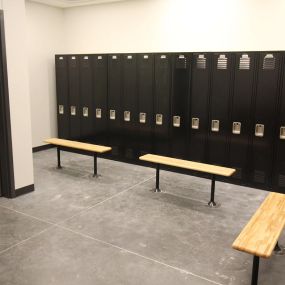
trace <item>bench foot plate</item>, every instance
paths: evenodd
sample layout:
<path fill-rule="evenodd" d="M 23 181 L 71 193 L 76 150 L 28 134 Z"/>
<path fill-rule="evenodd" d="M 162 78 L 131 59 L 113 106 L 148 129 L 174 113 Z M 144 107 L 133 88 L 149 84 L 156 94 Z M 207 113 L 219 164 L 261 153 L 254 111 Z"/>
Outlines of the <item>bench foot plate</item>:
<path fill-rule="evenodd" d="M 102 175 L 97 174 L 93 174 L 92 177 L 94 178 L 98 178 Z"/>
<path fill-rule="evenodd" d="M 62 169 L 62 166 L 58 166 L 55 168 L 59 169 Z"/>
<path fill-rule="evenodd" d="M 155 187 L 154 192 L 159 193 L 162 191 L 158 188 L 156 188 Z"/>
<path fill-rule="evenodd" d="M 213 201 L 209 201 L 211 202 L 208 202 L 208 207 L 213 208 L 217 208 L 221 206 L 222 205 Z"/>

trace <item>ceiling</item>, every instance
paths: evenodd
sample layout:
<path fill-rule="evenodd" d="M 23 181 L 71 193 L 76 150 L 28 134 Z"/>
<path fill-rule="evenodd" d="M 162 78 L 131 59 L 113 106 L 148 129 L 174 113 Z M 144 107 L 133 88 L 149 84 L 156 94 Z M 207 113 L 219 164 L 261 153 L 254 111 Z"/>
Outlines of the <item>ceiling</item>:
<path fill-rule="evenodd" d="M 71 7 L 81 6 L 88 5 L 96 4 L 109 3 L 113 2 L 126 1 L 124 0 L 29 0 L 27 1 L 40 3 L 56 7 L 66 8 Z"/>

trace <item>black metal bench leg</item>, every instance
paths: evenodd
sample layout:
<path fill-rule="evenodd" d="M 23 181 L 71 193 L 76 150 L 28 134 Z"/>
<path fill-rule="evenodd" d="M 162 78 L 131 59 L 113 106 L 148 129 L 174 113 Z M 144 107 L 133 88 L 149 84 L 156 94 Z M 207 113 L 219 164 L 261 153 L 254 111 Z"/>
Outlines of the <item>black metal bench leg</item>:
<path fill-rule="evenodd" d="M 93 177 L 97 177 L 96 178 L 98 177 L 97 170 L 97 153 L 95 153 L 93 154 L 94 160 L 94 172 Z"/>
<path fill-rule="evenodd" d="M 215 184 L 216 176 L 214 175 L 212 175 L 211 190 L 211 197 L 209 203 L 208 201 L 208 206 L 212 207 L 216 207 L 217 205 L 215 201 Z"/>
<path fill-rule="evenodd" d="M 60 146 L 57 146 L 57 156 L 58 164 L 57 168 L 59 169 L 63 168 L 61 166 L 61 161 L 60 150 Z"/>
<path fill-rule="evenodd" d="M 156 185 L 155 192 L 161 192 L 160 188 L 159 187 L 159 176 L 160 166 L 158 163 L 156 166 Z"/>
<path fill-rule="evenodd" d="M 261 259 L 257 256 L 254 256 L 253 259 L 252 275 L 252 278 L 251 285 L 256 285 L 258 284 L 258 280 L 259 266 L 259 259 Z"/>
<path fill-rule="evenodd" d="M 284 246 L 280 246 L 278 242 L 277 242 L 274 249 L 274 254 L 277 255 L 285 255 L 285 250 Z"/>

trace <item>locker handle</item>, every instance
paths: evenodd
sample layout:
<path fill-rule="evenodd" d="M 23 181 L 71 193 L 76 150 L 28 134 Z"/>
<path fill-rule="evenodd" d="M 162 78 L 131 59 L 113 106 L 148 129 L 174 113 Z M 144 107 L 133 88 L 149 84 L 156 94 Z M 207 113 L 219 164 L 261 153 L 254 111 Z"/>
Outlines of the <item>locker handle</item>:
<path fill-rule="evenodd" d="M 192 129 L 199 129 L 199 118 L 192 118 Z"/>
<path fill-rule="evenodd" d="M 241 122 L 233 122 L 232 129 L 232 133 L 235 134 L 240 134 L 241 132 Z"/>
<path fill-rule="evenodd" d="M 60 115 L 64 114 L 64 106 L 62 105 L 60 105 L 58 106 L 59 110 L 59 114 L 62 114 Z"/>
<path fill-rule="evenodd" d="M 125 121 L 129 122 L 131 118 L 131 114 L 130 111 L 124 111 L 124 121 Z"/>
<path fill-rule="evenodd" d="M 146 113 L 140 113 L 139 116 L 139 122 L 142 123 L 146 123 Z"/>
<path fill-rule="evenodd" d="M 156 125 L 162 125 L 163 123 L 163 115 L 161 114 L 156 114 Z"/>
<path fill-rule="evenodd" d="M 110 118 L 111 120 L 115 120 L 116 116 L 116 111 L 114 110 L 110 110 Z"/>
<path fill-rule="evenodd" d="M 70 108 L 71 114 L 72 116 L 76 116 L 76 106 L 71 106 Z"/>
<path fill-rule="evenodd" d="M 281 126 L 280 129 L 280 139 L 285 140 L 285 126 Z"/>
<path fill-rule="evenodd" d="M 219 120 L 212 120 L 211 128 L 212 132 L 219 132 L 219 126 L 220 128 L 219 124 L 220 124 Z"/>
<path fill-rule="evenodd" d="M 97 108 L 96 111 L 96 118 L 101 118 L 102 116 L 102 110 L 99 108 Z"/>
<path fill-rule="evenodd" d="M 255 129 L 255 136 L 258 137 L 263 137 L 264 135 L 264 125 L 262 124 L 256 124 Z"/>
<path fill-rule="evenodd" d="M 181 119 L 180 116 L 173 116 L 173 126 L 176 127 L 180 127 L 180 123 Z"/>
<path fill-rule="evenodd" d="M 88 117 L 88 107 L 83 107 L 83 117 Z"/>

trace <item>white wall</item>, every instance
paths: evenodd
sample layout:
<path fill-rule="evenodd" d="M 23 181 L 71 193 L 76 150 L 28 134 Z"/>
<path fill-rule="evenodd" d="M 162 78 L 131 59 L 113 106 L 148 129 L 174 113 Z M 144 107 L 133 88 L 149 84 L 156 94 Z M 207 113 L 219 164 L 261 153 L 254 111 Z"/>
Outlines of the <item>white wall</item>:
<path fill-rule="evenodd" d="M 15 186 L 17 189 L 34 183 L 33 176 L 32 148 L 31 131 L 30 104 L 28 70 L 26 40 L 26 25 L 25 2 L 24 0 L 2 0 L 2 7 L 4 11 L 5 33 L 6 41 L 7 65 L 8 73 L 9 95 L 10 103 L 11 127 L 12 135 L 13 159 L 14 164 Z"/>
<path fill-rule="evenodd" d="M 54 55 L 64 51 L 63 26 L 63 10 L 61 9 L 31 2 L 26 2 L 28 41 L 29 77 L 30 85 L 31 107 L 32 131 L 33 147 L 43 145 L 43 139 L 57 136 L 57 125 L 55 79 L 55 74 Z"/>
<path fill-rule="evenodd" d="M 64 9 L 66 44 L 66 51 L 71 53 L 130 52 L 188 51 L 225 51 L 248 50 L 285 50 L 285 39 L 282 35 L 285 24 L 285 0 L 279 0 L 198 0 L 132 0 L 115 3 Z"/>

